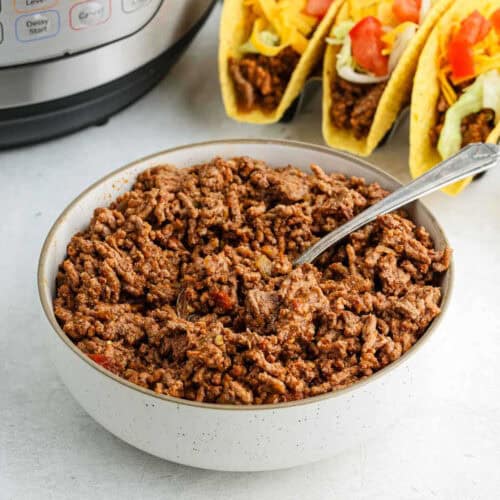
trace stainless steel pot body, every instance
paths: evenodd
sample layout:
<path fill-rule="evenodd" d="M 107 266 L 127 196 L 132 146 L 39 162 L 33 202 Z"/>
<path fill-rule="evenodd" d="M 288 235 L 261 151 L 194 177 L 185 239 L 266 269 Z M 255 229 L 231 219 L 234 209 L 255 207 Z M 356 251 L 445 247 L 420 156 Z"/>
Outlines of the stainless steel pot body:
<path fill-rule="evenodd" d="M 145 65 L 167 51 L 186 35 L 213 5 L 214 0 L 89 0 L 77 2 L 69 2 L 65 0 L 2 0 L 0 17 L 0 111 L 53 101 L 84 92 L 114 81 Z"/>

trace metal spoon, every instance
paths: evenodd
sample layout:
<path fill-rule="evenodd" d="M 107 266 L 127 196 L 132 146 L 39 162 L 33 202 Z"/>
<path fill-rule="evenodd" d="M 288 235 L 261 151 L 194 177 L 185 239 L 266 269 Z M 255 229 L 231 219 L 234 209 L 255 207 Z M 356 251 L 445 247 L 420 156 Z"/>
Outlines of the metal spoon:
<path fill-rule="evenodd" d="M 429 171 L 409 184 L 398 189 L 380 201 L 365 210 L 338 228 L 328 234 L 307 250 L 295 261 L 294 265 L 310 263 L 327 249 L 353 232 L 374 220 L 379 216 L 395 210 L 416 200 L 423 196 L 464 178 L 478 174 L 500 163 L 500 146 L 492 144 L 475 143 L 467 146 L 455 155 L 445 160 Z"/>

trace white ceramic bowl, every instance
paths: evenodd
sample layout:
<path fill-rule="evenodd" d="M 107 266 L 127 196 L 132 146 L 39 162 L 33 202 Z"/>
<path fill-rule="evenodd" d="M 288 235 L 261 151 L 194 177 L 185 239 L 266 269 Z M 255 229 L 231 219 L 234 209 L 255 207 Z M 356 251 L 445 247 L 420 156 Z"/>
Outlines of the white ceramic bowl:
<path fill-rule="evenodd" d="M 377 181 L 384 187 L 393 190 L 401 184 L 387 174 L 352 156 L 321 147 L 286 141 L 237 140 L 204 143 L 172 149 L 135 162 L 109 175 L 89 188 L 67 207 L 51 229 L 41 253 L 38 276 L 39 290 L 43 308 L 52 328 L 48 329 L 49 347 L 60 377 L 77 400 L 92 417 L 112 433 L 137 448 L 171 461 L 208 469 L 239 471 L 269 470 L 296 466 L 328 457 L 369 438 L 413 408 L 412 387 L 414 380 L 426 376 L 424 346 L 429 342 L 446 310 L 451 288 L 452 268 L 447 272 L 442 283 L 442 313 L 413 348 L 398 360 L 369 378 L 344 390 L 296 402 L 271 405 L 234 406 L 199 403 L 161 395 L 132 384 L 103 369 L 78 350 L 59 327 L 53 312 L 56 272 L 66 253 L 66 246 L 73 234 L 87 227 L 95 207 L 106 205 L 118 195 L 130 189 L 137 174 L 149 167 L 167 163 L 182 167 L 204 162 L 216 156 L 229 157 L 245 155 L 264 160 L 271 166 L 293 165 L 306 170 L 314 162 L 329 172 L 342 172 L 348 175 L 362 176 L 369 182 Z M 408 208 L 412 218 L 428 229 L 438 248 L 443 248 L 447 242 L 442 230 L 430 212 L 419 202 Z"/>

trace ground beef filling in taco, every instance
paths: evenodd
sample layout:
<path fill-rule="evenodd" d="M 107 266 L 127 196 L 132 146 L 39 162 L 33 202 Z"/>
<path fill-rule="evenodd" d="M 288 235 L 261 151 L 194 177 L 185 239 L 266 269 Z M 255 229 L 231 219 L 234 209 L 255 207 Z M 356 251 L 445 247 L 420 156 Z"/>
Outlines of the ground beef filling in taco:
<path fill-rule="evenodd" d="M 331 120 L 336 128 L 348 130 L 352 130 L 357 139 L 361 139 L 367 136 L 371 127 L 379 102 L 386 86 L 385 82 L 374 84 L 355 84 L 338 77 L 332 83 L 332 100 L 333 104 L 330 111 Z"/>
<path fill-rule="evenodd" d="M 240 59 L 230 58 L 228 62 L 229 72 L 233 81 L 236 93 L 238 106 L 241 111 L 248 112 L 257 109 L 270 112 L 277 108 L 300 58 L 300 54 L 291 47 L 286 47 L 275 56 L 270 57 L 251 53 L 246 55 Z"/>
<path fill-rule="evenodd" d="M 461 125 L 462 142 L 461 146 L 464 147 L 469 144 L 479 142 L 486 142 L 488 137 L 495 127 L 495 111 L 487 108 L 467 116 L 462 120 Z M 438 101 L 437 108 L 437 116 L 436 123 L 430 131 L 430 139 L 433 147 L 437 147 L 442 129 L 444 125 L 446 113 L 449 107 L 444 97 L 441 95 Z"/>
<path fill-rule="evenodd" d="M 314 164 L 310 175 L 290 166 L 276 170 L 259 161 L 248 158 L 217 159 L 184 170 L 162 165 L 140 173 L 131 191 L 124 193 L 108 207 L 96 209 L 88 227 L 72 237 L 57 277 L 55 315 L 67 335 L 90 359 L 131 382 L 163 394 L 200 401 L 237 404 L 282 402 L 301 399 L 343 388 L 374 373 L 400 357 L 414 345 L 440 311 L 440 278 L 450 263 L 451 250 L 435 248 L 430 235 L 401 212 L 383 215 L 323 254 L 313 265 L 292 266 L 293 260 L 316 240 L 389 194 L 377 184 L 337 174 L 328 174 Z"/>

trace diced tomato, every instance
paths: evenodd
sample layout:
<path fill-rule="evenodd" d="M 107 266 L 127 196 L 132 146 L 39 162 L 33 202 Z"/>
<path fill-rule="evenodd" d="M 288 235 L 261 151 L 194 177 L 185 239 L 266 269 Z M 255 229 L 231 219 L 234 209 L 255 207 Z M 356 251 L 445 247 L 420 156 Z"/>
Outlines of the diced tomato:
<path fill-rule="evenodd" d="M 397 19 L 401 22 L 409 21 L 410 22 L 419 23 L 420 16 L 421 0 L 395 0 L 392 8 L 393 12 Z"/>
<path fill-rule="evenodd" d="M 210 296 L 215 303 L 216 306 L 224 310 L 231 310 L 234 304 L 230 296 L 224 291 L 220 290 L 214 290 L 210 292 Z"/>
<path fill-rule="evenodd" d="M 474 67 L 473 50 L 471 45 L 463 40 L 454 38 L 449 44 L 448 49 L 448 58 L 452 71 L 452 76 L 454 80 L 461 80 L 474 75 Z"/>
<path fill-rule="evenodd" d="M 110 359 L 104 355 L 103 354 L 99 354 L 95 353 L 97 354 L 89 354 L 88 357 L 101 366 L 106 369 L 111 369 L 112 363 Z"/>
<path fill-rule="evenodd" d="M 311 16 L 321 18 L 326 14 L 333 0 L 308 0 L 307 4 L 305 8 L 304 13 Z"/>
<path fill-rule="evenodd" d="M 500 8 L 493 13 L 490 19 L 491 22 L 496 32 L 500 35 Z"/>
<path fill-rule="evenodd" d="M 460 28 L 451 40 L 448 46 L 448 58 L 452 71 L 452 76 L 454 80 L 462 80 L 468 77 L 474 76 L 473 46 L 483 40 L 488 34 L 491 29 L 492 24 L 476 10 L 461 22 Z"/>
<path fill-rule="evenodd" d="M 475 45 L 485 38 L 491 29 L 491 23 L 476 10 L 461 22 L 461 26 L 454 38 L 461 40 L 471 45 Z"/>
<path fill-rule="evenodd" d="M 353 58 L 359 66 L 377 76 L 385 76 L 388 72 L 388 56 L 384 56 L 382 52 L 384 44 L 381 38 L 384 32 L 381 22 L 376 18 L 372 16 L 368 16 L 357 23 L 351 30 L 349 34 L 351 41 Z"/>

